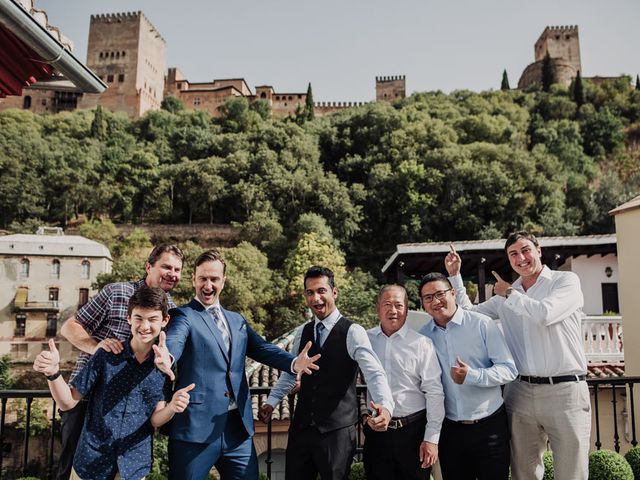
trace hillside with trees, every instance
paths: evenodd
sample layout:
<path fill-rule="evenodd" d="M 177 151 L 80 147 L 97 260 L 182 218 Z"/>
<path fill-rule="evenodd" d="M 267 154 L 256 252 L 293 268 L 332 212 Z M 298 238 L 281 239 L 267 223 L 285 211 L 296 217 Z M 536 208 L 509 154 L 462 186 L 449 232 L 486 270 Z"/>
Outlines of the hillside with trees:
<path fill-rule="evenodd" d="M 613 232 L 613 222 L 606 211 L 640 192 L 640 92 L 627 77 L 595 85 L 580 78 L 568 89 L 553 84 L 548 91 L 422 92 L 392 104 L 372 103 L 318 119 L 305 110 L 292 119 L 271 119 L 268 102 L 237 99 L 227 102 L 223 117 L 215 119 L 202 112 L 187 112 L 177 99 L 166 99 L 162 108 L 133 121 L 102 109 L 47 115 L 15 110 L 0 112 L 0 224 L 9 231 L 32 231 L 34 224 L 63 225 L 82 215 L 100 226 L 105 223 L 201 223 L 232 224 L 241 228 L 241 241 L 227 253 L 233 266 L 227 296 L 270 336 L 282 333 L 284 326 L 269 325 L 277 316 L 288 325 L 299 323 L 299 276 L 308 263 L 320 259 L 341 271 L 344 297 L 354 316 L 370 305 L 380 267 L 398 243 L 495 238 L 522 227 L 541 235 L 575 235 Z"/>

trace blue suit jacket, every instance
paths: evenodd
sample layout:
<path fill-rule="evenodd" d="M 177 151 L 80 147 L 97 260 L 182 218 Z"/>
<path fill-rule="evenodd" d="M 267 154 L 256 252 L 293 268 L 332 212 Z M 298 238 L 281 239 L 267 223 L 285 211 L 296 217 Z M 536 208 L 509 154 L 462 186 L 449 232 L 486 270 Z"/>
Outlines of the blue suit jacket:
<path fill-rule="evenodd" d="M 251 328 L 244 317 L 238 313 L 222 309 L 230 328 L 232 344 L 230 359 L 219 330 L 200 302 L 194 299 L 189 304 L 170 310 L 171 318 L 167 330 L 167 347 L 177 363 L 177 390 L 195 382 L 195 387 L 190 393 L 190 402 L 185 412 L 176 414 L 164 430 L 171 438 L 188 442 L 211 443 L 221 436 L 226 424 L 229 402 L 229 387 L 230 385 L 246 430 L 252 436 L 254 432 L 252 410 L 245 370 L 246 356 L 277 369 L 290 372 L 293 356 L 275 345 L 267 342 Z"/>

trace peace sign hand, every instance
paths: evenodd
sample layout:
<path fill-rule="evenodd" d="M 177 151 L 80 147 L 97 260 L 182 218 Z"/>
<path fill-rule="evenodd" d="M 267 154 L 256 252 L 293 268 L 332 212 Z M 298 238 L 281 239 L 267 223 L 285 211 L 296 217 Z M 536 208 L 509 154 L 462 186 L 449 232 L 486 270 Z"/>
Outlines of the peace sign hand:
<path fill-rule="evenodd" d="M 164 331 L 161 331 L 159 337 L 158 345 L 153 345 L 155 357 L 154 361 L 156 368 L 168 376 L 170 380 L 175 381 L 175 375 L 171 368 L 173 360 L 166 346 L 166 335 Z"/>

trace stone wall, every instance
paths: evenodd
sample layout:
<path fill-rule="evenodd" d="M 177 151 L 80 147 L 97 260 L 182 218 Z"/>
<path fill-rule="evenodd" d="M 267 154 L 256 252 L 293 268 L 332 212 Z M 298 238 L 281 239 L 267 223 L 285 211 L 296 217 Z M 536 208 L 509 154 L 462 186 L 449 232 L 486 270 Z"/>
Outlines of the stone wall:
<path fill-rule="evenodd" d="M 388 76 L 376 77 L 376 101 L 392 102 L 406 97 L 406 84 L 405 75 L 399 76 Z"/>

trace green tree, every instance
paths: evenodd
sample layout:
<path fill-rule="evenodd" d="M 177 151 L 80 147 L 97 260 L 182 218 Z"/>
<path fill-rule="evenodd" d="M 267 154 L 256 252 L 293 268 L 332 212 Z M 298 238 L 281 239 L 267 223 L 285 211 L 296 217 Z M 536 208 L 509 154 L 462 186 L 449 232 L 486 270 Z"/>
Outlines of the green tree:
<path fill-rule="evenodd" d="M 175 114 L 181 112 L 185 110 L 185 106 L 183 102 L 174 96 L 169 95 L 164 98 L 161 103 L 161 109 Z"/>
<path fill-rule="evenodd" d="M 554 66 L 551 58 L 548 52 L 547 52 L 543 60 L 541 72 L 541 78 L 542 88 L 544 92 L 549 92 L 551 88 L 551 85 L 555 83 L 555 75 Z"/>
<path fill-rule="evenodd" d="M 311 83 L 308 83 L 308 86 L 306 94 L 305 104 L 304 111 L 304 115 L 305 119 L 310 121 L 314 119 L 314 103 L 312 90 Z"/>
<path fill-rule="evenodd" d="M 9 355 L 5 355 L 0 358 L 0 390 L 4 390 L 12 388 L 15 383 L 15 378 L 11 370 L 11 360 Z"/>
<path fill-rule="evenodd" d="M 29 435 L 32 436 L 40 436 L 50 428 L 50 413 L 48 409 L 51 404 L 51 400 L 35 398 L 31 401 L 30 410 Z M 19 430 L 26 431 L 27 403 L 25 400 L 21 399 L 17 401 L 16 409 L 17 421 L 16 426 Z"/>
<path fill-rule="evenodd" d="M 572 97 L 574 101 L 578 107 L 582 106 L 585 102 L 585 95 L 584 88 L 581 76 L 579 71 L 578 71 L 574 80 L 573 81 L 571 90 L 572 92 Z"/>
<path fill-rule="evenodd" d="M 640 90 L 640 75 L 637 75 L 636 77 L 635 88 L 636 90 Z"/>
<path fill-rule="evenodd" d="M 271 116 L 272 112 L 270 103 L 265 99 L 258 99 L 249 104 L 249 109 L 257 113 L 263 121 L 268 120 Z"/>
<path fill-rule="evenodd" d="M 95 109 L 94 113 L 94 117 L 90 127 L 91 136 L 99 140 L 104 140 L 106 137 L 106 125 L 103 111 L 102 106 L 98 105 Z"/>
<path fill-rule="evenodd" d="M 504 69 L 502 77 L 501 85 L 500 89 L 504 91 L 506 91 L 510 90 L 510 87 L 506 69 Z"/>

